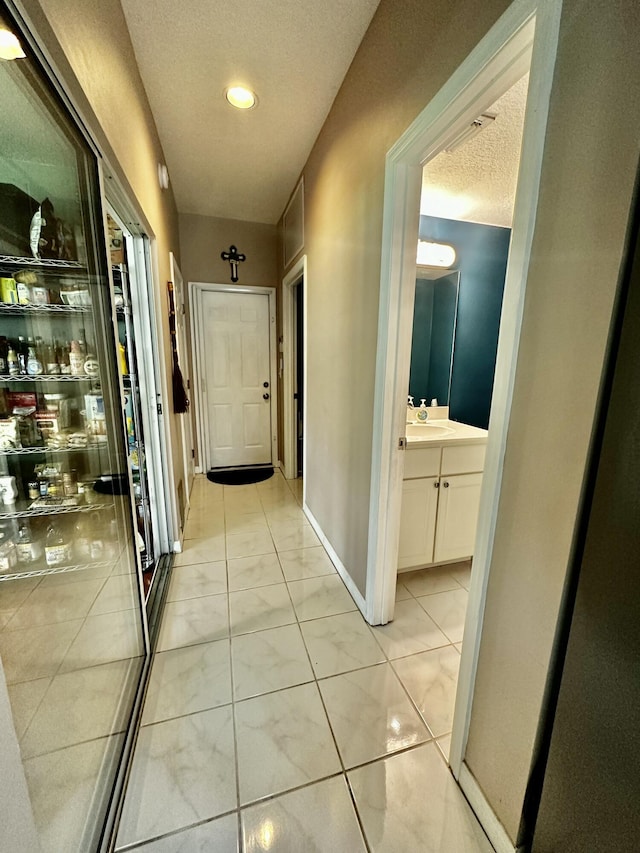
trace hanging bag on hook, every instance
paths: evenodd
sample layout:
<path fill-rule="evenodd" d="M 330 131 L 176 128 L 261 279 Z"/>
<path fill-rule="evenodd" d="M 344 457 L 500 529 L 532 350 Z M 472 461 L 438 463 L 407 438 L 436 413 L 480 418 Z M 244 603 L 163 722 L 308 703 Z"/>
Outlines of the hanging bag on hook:
<path fill-rule="evenodd" d="M 173 409 L 175 414 L 182 414 L 188 411 L 190 404 L 184 385 L 184 381 L 179 364 L 177 348 L 174 293 L 174 287 L 172 282 L 168 282 L 169 308 L 169 322 L 172 352 L 172 377 Z"/>

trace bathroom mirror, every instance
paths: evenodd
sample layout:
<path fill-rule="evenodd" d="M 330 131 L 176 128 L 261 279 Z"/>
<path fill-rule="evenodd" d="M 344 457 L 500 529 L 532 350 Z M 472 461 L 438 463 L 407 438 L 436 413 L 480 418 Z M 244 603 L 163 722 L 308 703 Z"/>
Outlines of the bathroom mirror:
<path fill-rule="evenodd" d="M 409 395 L 413 396 L 415 405 L 419 406 L 421 398 L 425 398 L 428 406 L 433 398 L 437 398 L 439 406 L 449 405 L 449 401 L 460 275 L 459 270 L 439 270 L 417 266 L 409 388 Z"/>

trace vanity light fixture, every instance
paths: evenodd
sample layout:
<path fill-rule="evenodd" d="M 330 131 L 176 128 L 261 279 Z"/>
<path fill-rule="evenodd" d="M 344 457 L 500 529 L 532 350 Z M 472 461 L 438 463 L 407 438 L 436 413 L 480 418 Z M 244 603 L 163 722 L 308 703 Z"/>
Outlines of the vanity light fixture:
<path fill-rule="evenodd" d="M 417 253 L 417 264 L 430 267 L 447 268 L 452 267 L 456 260 L 456 252 L 452 245 L 420 240 L 419 239 Z"/>
<path fill-rule="evenodd" d="M 255 93 L 246 87 L 240 86 L 233 86 L 225 89 L 225 96 L 229 104 L 241 110 L 249 110 L 255 107 L 258 101 Z"/>
<path fill-rule="evenodd" d="M 15 34 L 8 28 L 4 22 L 0 19 L 0 60 L 12 60 L 26 57 L 19 40 Z"/>

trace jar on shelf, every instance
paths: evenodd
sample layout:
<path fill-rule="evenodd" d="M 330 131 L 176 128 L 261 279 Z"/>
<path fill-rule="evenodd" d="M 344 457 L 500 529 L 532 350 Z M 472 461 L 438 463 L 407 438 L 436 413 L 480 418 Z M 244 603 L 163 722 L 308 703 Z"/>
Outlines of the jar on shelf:
<path fill-rule="evenodd" d="M 64 566 L 70 562 L 71 556 L 71 544 L 68 536 L 60 523 L 54 519 L 49 525 L 45 541 L 45 559 L 48 567 L 53 567 Z"/>
<path fill-rule="evenodd" d="M 12 539 L 8 538 L 3 532 L 0 532 L 0 573 L 11 572 L 15 567 L 17 563 L 17 555 L 15 545 Z"/>

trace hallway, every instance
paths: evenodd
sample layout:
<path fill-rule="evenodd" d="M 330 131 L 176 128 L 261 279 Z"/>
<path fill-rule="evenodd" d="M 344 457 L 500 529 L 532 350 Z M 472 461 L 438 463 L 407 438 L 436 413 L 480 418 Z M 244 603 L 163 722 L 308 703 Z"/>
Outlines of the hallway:
<path fill-rule="evenodd" d="M 492 849 L 448 770 L 443 756 L 448 748 L 470 569 L 467 563 L 400 577 L 396 618 L 390 625 L 372 629 L 365 623 L 303 513 L 288 483 L 277 470 L 273 478 L 256 486 L 222 487 L 197 476 L 192 495 L 184 552 L 176 557 L 118 836 L 117 849 L 159 853 L 293 851 L 487 853 Z"/>

